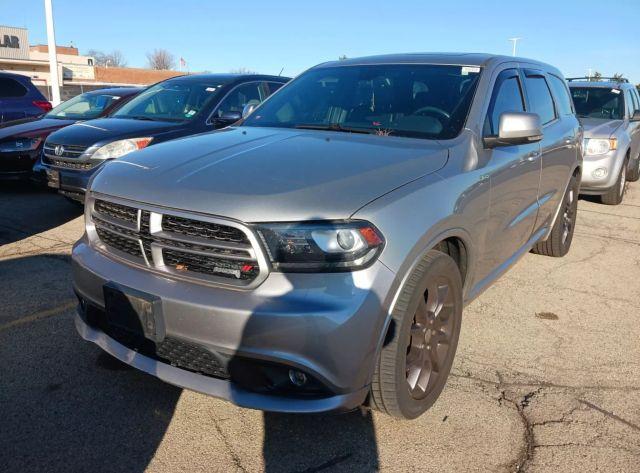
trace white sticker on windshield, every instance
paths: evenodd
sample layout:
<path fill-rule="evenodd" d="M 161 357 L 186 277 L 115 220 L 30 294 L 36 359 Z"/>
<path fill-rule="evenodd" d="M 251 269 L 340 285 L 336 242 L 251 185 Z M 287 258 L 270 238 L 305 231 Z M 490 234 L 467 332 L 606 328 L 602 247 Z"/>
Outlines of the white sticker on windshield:
<path fill-rule="evenodd" d="M 622 92 L 618 89 L 611 89 L 611 92 L 615 94 L 619 94 Z"/>
<path fill-rule="evenodd" d="M 216 90 L 218 88 L 214 87 L 207 87 L 205 90 L 208 92 L 212 92 Z"/>
<path fill-rule="evenodd" d="M 114 99 L 112 100 L 118 100 L 122 97 L 116 96 L 111 97 Z"/>
<path fill-rule="evenodd" d="M 195 110 L 191 110 L 187 112 L 184 114 L 188 117 L 190 117 L 196 114 L 196 111 Z"/>
<path fill-rule="evenodd" d="M 471 73 L 479 73 L 480 71 L 480 67 L 476 67 L 464 66 L 461 69 L 461 75 L 467 75 Z"/>

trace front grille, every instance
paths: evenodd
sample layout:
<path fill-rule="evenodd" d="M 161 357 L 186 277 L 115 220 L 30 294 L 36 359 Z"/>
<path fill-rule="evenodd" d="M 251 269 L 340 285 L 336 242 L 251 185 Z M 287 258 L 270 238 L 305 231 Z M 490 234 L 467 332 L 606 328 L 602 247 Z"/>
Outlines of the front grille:
<path fill-rule="evenodd" d="M 253 247 L 248 230 L 220 219 L 205 220 L 197 217 L 192 218 L 173 214 L 139 208 L 134 205 L 123 204 L 101 199 L 88 199 L 96 238 L 104 245 L 104 249 L 141 265 L 176 276 L 187 276 L 211 282 L 223 282 L 246 287 L 259 277 L 261 269 L 258 259 L 259 249 Z"/>
<path fill-rule="evenodd" d="M 88 170 L 94 167 L 94 164 L 90 162 L 80 162 L 66 161 L 58 159 L 52 159 L 50 158 L 46 161 L 54 166 L 64 168 L 78 170 Z"/>
<path fill-rule="evenodd" d="M 102 200 L 96 200 L 94 207 L 97 213 L 116 219 L 128 222 L 133 224 L 137 224 L 138 213 L 138 209 L 128 206 L 114 203 Z"/>
<path fill-rule="evenodd" d="M 85 152 L 88 147 L 87 146 L 73 145 L 69 145 L 54 143 L 46 142 L 44 146 L 44 154 L 48 157 L 53 159 L 60 158 L 78 158 Z M 63 151 L 61 154 L 56 154 L 56 148 Z"/>
<path fill-rule="evenodd" d="M 244 232 L 236 228 L 220 225 L 214 223 L 195 220 L 168 215 L 163 219 L 163 229 L 169 232 L 221 241 L 224 241 L 249 244 L 249 242 Z"/>

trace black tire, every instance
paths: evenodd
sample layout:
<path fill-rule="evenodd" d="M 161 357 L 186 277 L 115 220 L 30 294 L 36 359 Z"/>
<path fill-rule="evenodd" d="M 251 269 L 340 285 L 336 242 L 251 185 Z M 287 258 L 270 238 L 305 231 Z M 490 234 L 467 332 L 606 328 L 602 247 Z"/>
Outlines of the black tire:
<path fill-rule="evenodd" d="M 579 177 L 573 176 L 564 195 L 559 212 L 550 235 L 547 240 L 536 243 L 532 249 L 532 252 L 537 254 L 554 257 L 564 257 L 568 252 L 572 242 L 575 226 L 577 211 L 579 188 Z"/>
<path fill-rule="evenodd" d="M 629 163 L 628 158 L 623 164 L 619 173 L 618 178 L 615 185 L 610 191 L 605 194 L 601 195 L 601 203 L 608 205 L 618 205 L 623 201 L 625 190 L 627 171 L 628 165 Z"/>
<path fill-rule="evenodd" d="M 628 170 L 627 175 L 627 181 L 630 182 L 635 182 L 639 180 L 640 178 L 640 153 L 639 155 L 635 160 L 631 160 L 630 164 L 632 168 Z"/>
<path fill-rule="evenodd" d="M 397 301 L 392 316 L 395 329 L 392 338 L 380 352 L 376 365 L 371 388 L 372 407 L 398 418 L 411 419 L 418 417 L 432 406 L 439 396 L 446 383 L 454 359 L 461 327 L 462 311 L 462 284 L 460 272 L 454 260 L 446 254 L 436 250 L 430 250 L 411 273 Z"/>

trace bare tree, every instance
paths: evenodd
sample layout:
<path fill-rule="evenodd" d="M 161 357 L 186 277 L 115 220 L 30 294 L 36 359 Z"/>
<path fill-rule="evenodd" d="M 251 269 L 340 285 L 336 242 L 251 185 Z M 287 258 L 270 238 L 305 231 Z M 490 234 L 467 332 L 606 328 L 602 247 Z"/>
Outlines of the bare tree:
<path fill-rule="evenodd" d="M 167 70 L 174 69 L 176 64 L 175 57 L 168 51 L 164 49 L 154 49 L 154 51 L 146 54 L 149 68 L 157 70 Z"/>
<path fill-rule="evenodd" d="M 625 81 L 624 74 L 620 73 L 616 73 L 612 76 L 612 80 L 615 82 L 623 82 Z"/>
<path fill-rule="evenodd" d="M 600 82 L 602 79 L 602 75 L 600 72 L 596 71 L 591 75 L 590 80 L 592 82 Z"/>
<path fill-rule="evenodd" d="M 99 50 L 90 49 L 87 53 L 88 56 L 92 56 L 94 59 L 94 63 L 96 66 L 111 67 L 126 67 L 127 62 L 122 52 L 118 50 L 115 50 L 109 53 L 105 53 Z"/>
<path fill-rule="evenodd" d="M 342 60 L 346 60 L 347 58 L 347 56 L 343 54 L 344 55 L 339 56 L 339 58 L 338 59 L 342 61 Z"/>
<path fill-rule="evenodd" d="M 244 67 L 240 67 L 235 69 L 230 70 L 230 73 L 235 74 L 258 74 L 257 72 Z"/>

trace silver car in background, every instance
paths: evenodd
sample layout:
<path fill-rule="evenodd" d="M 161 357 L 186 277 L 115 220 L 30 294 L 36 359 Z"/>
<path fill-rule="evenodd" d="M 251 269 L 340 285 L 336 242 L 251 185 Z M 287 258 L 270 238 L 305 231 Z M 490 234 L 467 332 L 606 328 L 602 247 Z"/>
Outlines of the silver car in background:
<path fill-rule="evenodd" d="M 584 162 L 580 194 L 599 195 L 602 203 L 616 205 L 622 202 L 624 195 L 626 182 L 636 182 L 640 177 L 640 96 L 636 88 L 625 80 L 606 79 L 597 81 L 590 81 L 586 78 L 574 78 L 568 80 L 577 115 L 584 128 Z"/>
<path fill-rule="evenodd" d="M 241 406 L 272 411 L 304 413 L 353 409 L 365 403 L 400 418 L 415 418 L 431 406 L 442 391 L 452 365 L 461 328 L 463 307 L 484 291 L 528 251 L 563 257 L 572 243 L 580 176 L 582 133 L 562 74 L 551 66 L 531 60 L 480 54 L 409 54 L 350 59 L 313 66 L 277 92 L 240 123 L 219 131 L 164 143 L 109 162 L 92 181 L 85 205 L 86 233 L 73 249 L 73 282 L 80 302 L 76 326 L 80 335 L 126 363 L 176 385 L 229 400 Z"/>

